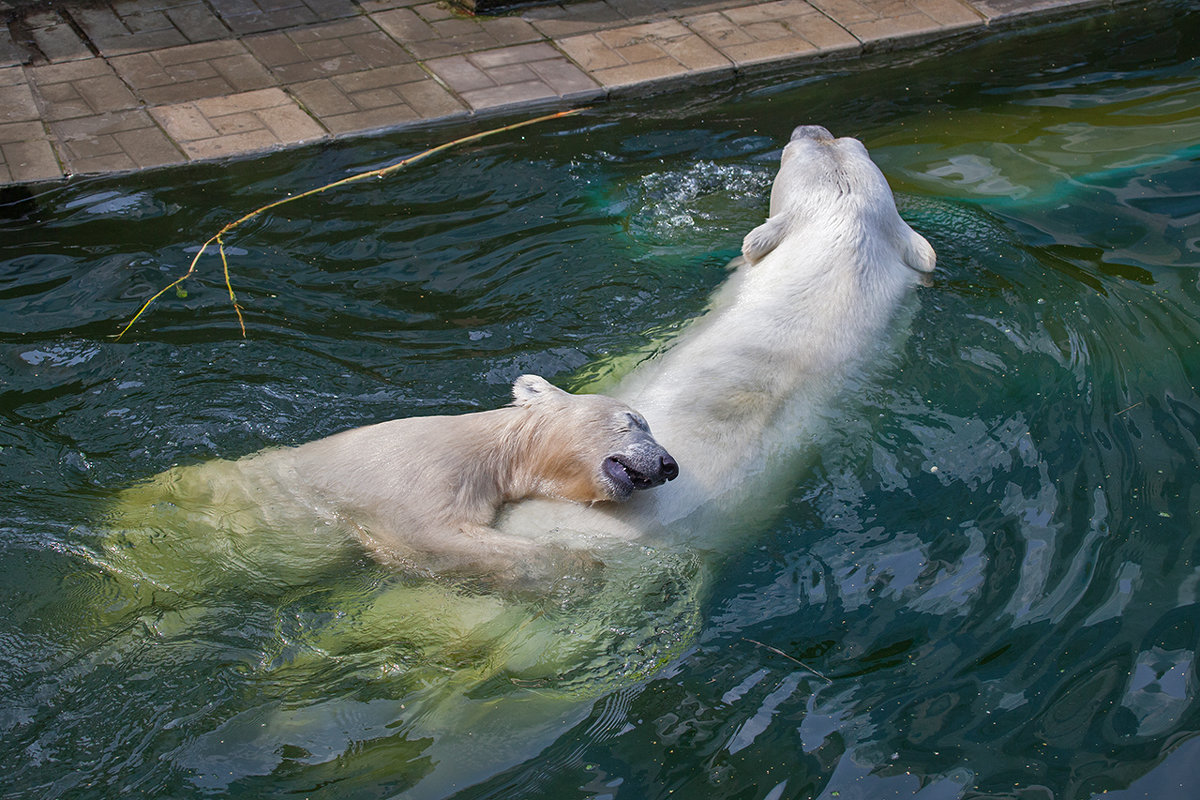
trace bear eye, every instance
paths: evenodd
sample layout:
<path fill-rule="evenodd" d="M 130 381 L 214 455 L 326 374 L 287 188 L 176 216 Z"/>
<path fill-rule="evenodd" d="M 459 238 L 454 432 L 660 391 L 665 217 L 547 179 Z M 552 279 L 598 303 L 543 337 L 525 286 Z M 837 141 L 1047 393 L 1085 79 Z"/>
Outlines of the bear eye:
<path fill-rule="evenodd" d="M 647 432 L 650 430 L 648 424 L 642 417 L 632 414 L 627 414 L 626 417 L 628 422 L 632 428 Z"/>

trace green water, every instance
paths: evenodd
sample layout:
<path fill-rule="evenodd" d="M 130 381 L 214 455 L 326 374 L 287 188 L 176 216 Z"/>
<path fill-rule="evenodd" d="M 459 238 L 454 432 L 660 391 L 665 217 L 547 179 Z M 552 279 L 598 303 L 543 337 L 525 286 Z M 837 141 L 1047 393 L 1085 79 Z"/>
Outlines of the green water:
<path fill-rule="evenodd" d="M 244 340 L 213 258 L 181 296 L 165 295 L 123 341 L 110 338 L 147 297 L 183 271 L 201 242 L 247 210 L 453 138 L 459 129 L 386 137 L 237 163 L 73 183 L 7 202 L 0 226 L 0 609 L 0 797 L 113 797 L 810 798 L 987 798 L 1188 797 L 1200 788 L 1197 648 L 1200 644 L 1200 284 L 1200 15 L 1187 4 L 1168 5 L 850 66 L 799 79 L 774 75 L 723 93 L 603 106 L 584 115 L 490 139 L 388 178 L 290 205 L 247 225 L 229 240 L 230 267 L 248 327 Z M 191 555 L 164 582 L 114 567 L 106 514 L 116 491 L 174 464 L 239 455 L 401 415 L 465 412 L 502 403 L 513 377 L 529 371 L 578 387 L 699 313 L 745 233 L 762 220 L 779 150 L 798 122 L 862 138 L 896 190 L 903 216 L 937 248 L 940 268 L 879 364 L 852 379 L 784 494 L 708 544 L 609 553 L 610 581 L 556 586 L 516 599 L 396 574 L 343 545 L 303 568 Z"/>

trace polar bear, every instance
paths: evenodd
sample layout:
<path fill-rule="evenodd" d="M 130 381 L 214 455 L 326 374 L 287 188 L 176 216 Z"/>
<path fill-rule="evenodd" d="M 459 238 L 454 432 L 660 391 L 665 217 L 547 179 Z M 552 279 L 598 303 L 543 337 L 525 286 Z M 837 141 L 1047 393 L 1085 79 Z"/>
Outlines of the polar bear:
<path fill-rule="evenodd" d="M 642 411 L 660 442 L 689 468 L 670 489 L 640 497 L 618 509 L 595 509 L 581 514 L 534 501 L 514 508 L 500 526 L 510 532 L 534 532 L 547 527 L 570 530 L 596 530 L 627 539 L 644 537 L 702 510 L 744 514 L 744 499 L 755 492 L 812 440 L 820 416 L 851 370 L 886 340 L 895 313 L 917 283 L 927 283 L 937 261 L 932 246 L 899 217 L 890 186 L 859 140 L 833 137 L 823 126 L 801 126 L 794 129 L 772 186 L 768 218 L 744 237 L 741 256 L 731 264 L 732 275 L 715 294 L 706 313 L 683 329 L 659 356 L 643 362 L 606 391 Z M 685 525 L 695 535 L 713 539 L 712 525 Z"/>
<path fill-rule="evenodd" d="M 535 496 L 584 504 L 627 501 L 636 491 L 654 488 L 678 476 L 677 461 L 656 441 L 642 415 L 623 403 L 602 395 L 567 393 L 536 375 L 523 375 L 512 384 L 513 404 L 499 409 L 460 415 L 404 418 L 352 429 L 293 448 L 271 448 L 235 461 L 220 460 L 170 470 L 123 494 L 123 508 L 187 509 L 191 520 L 224 533 L 260 537 L 262 530 L 303 532 L 317 522 L 355 533 L 381 560 L 400 562 L 441 574 L 464 572 L 504 575 L 537 567 L 531 540 L 504 534 L 490 526 L 501 504 Z"/>

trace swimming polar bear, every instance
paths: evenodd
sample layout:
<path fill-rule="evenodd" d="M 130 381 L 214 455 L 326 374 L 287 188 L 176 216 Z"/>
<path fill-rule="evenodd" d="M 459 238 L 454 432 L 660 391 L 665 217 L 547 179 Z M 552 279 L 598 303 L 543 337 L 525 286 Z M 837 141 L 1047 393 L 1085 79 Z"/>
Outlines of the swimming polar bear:
<path fill-rule="evenodd" d="M 529 539 L 503 534 L 491 526 L 500 505 L 536 496 L 584 504 L 627 501 L 635 492 L 658 486 L 678 476 L 678 463 L 653 437 L 642 415 L 623 403 L 601 395 L 567 393 L 537 375 L 523 375 L 512 384 L 513 404 L 499 409 L 459 415 L 403 418 L 352 429 L 296 447 L 270 448 L 234 461 L 220 460 L 171 469 L 122 494 L 122 507 L 164 511 L 188 509 L 193 523 L 204 521 L 227 535 L 262 536 L 254 531 L 306 531 L 316 522 L 355 533 L 383 562 L 399 562 L 439 574 L 470 573 L 510 578 L 537 571 L 544 556 Z"/>
<path fill-rule="evenodd" d="M 927 283 L 937 261 L 932 245 L 900 218 L 890 187 L 860 141 L 834 137 L 821 126 L 799 126 L 793 131 L 772 187 L 768 219 L 747 234 L 730 278 L 715 294 L 706 313 L 682 331 L 661 356 L 642 363 L 606 392 L 641 410 L 661 443 L 687 466 L 684 476 L 668 489 L 641 497 L 619 508 L 563 509 L 533 500 L 515 507 L 500 525 L 506 532 L 534 532 L 547 527 L 593 531 L 638 540 L 701 511 L 734 511 L 754 485 L 770 481 L 770 472 L 811 441 L 803 435 L 843 382 L 847 372 L 884 339 L 897 309 L 916 283 Z M 713 533 L 702 524 L 701 537 Z"/>

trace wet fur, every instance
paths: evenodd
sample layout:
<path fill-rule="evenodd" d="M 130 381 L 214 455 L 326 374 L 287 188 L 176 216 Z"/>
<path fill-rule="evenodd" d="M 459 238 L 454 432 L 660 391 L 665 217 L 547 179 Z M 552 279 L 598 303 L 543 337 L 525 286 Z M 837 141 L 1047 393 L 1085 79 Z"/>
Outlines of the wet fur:
<path fill-rule="evenodd" d="M 468 572 L 500 575 L 537 566 L 537 547 L 527 538 L 508 535 L 490 526 L 503 503 L 539 496 L 584 504 L 627 499 L 629 493 L 604 473 L 603 461 L 613 454 L 647 470 L 674 462 L 650 434 L 639 414 L 619 401 L 600 395 L 576 395 L 560 390 L 539 377 L 526 375 L 514 382 L 512 406 L 464 415 L 404 418 L 353 429 L 293 448 L 271 448 L 235 461 L 217 461 L 169 470 L 122 495 L 125 508 L 170 504 L 221 530 L 254 536 L 257 529 L 304 531 L 327 525 L 354 534 L 382 560 L 395 561 L 441 573 Z"/>

